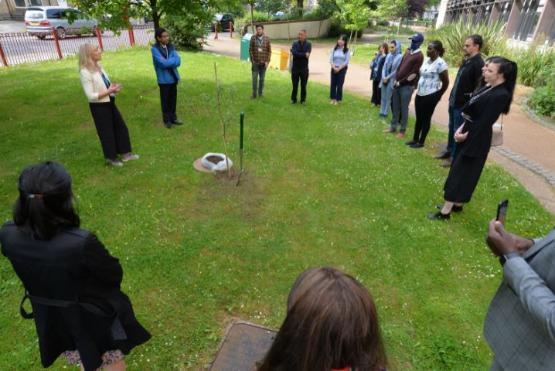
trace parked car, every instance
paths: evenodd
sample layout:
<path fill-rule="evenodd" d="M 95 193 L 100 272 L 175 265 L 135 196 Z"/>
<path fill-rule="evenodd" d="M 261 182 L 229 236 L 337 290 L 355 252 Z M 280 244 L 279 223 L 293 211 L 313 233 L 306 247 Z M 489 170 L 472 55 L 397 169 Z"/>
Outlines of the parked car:
<path fill-rule="evenodd" d="M 225 14 L 216 14 L 214 17 L 211 27 L 211 31 L 215 33 L 215 28 L 216 24 L 220 24 L 219 31 L 221 32 L 225 31 L 229 31 L 231 22 L 232 23 L 234 23 L 234 19 L 232 14 L 228 13 L 223 13 Z"/>
<path fill-rule="evenodd" d="M 95 34 L 98 22 L 88 17 L 83 13 L 76 9 L 67 7 L 45 6 L 34 6 L 26 8 L 25 19 L 25 24 L 28 33 L 36 36 L 40 39 L 44 39 L 47 35 L 51 34 L 52 28 L 56 30 L 58 38 L 62 39 L 69 35 Z"/>

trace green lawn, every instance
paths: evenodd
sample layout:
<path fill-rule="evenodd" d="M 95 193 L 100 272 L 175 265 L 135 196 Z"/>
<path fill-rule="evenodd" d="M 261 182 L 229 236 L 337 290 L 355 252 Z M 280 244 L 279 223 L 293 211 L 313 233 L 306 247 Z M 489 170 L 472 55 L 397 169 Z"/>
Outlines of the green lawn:
<path fill-rule="evenodd" d="M 178 112 L 187 125 L 167 131 L 161 124 L 158 90 L 149 52 L 143 49 L 104 54 L 104 64 L 113 81 L 124 84 L 117 103 L 130 128 L 134 149 L 142 159 L 117 169 L 104 166 L 100 146 L 78 76 L 76 59 L 0 70 L 0 128 L 0 220 L 9 220 L 16 193 L 16 178 L 25 165 L 49 159 L 63 163 L 72 174 L 83 227 L 94 230 L 114 255 L 120 258 L 125 274 L 123 288 L 133 300 L 138 317 L 153 334 L 152 341 L 133 351 L 128 360 L 130 370 L 200 369 L 212 359 L 226 325 L 235 317 L 277 329 L 284 318 L 286 296 L 296 276 L 307 267 L 333 265 L 353 274 L 369 288 L 376 300 L 392 370 L 485 370 L 492 356 L 481 334 L 486 310 L 500 280 L 500 266 L 483 243 L 484 231 L 500 199 L 511 199 L 507 228 L 530 237 L 546 233 L 555 221 L 510 175 L 494 165 L 486 168 L 472 203 L 449 222 L 430 222 L 424 217 L 441 199 L 446 173 L 431 156 L 435 150 L 415 151 L 382 132 L 384 126 L 366 100 L 347 94 L 341 107 L 328 105 L 328 88 L 310 82 L 308 106 L 289 105 L 290 83 L 287 75 L 273 71 L 267 74 L 266 98 L 250 101 L 250 65 L 227 58 L 205 54 L 182 53 L 182 82 L 179 86 Z M 40 369 L 39 357 L 33 323 L 20 318 L 18 307 L 23 291 L 7 260 L 0 258 L 0 369 Z M 238 160 L 238 119 L 240 110 L 246 114 L 246 173 L 240 186 L 193 170 L 191 163 L 206 152 L 223 150 L 220 125 L 216 115 L 213 62 L 218 63 L 225 114 L 231 125 L 228 133 L 231 159 Z M 431 144 L 443 141 L 445 134 L 432 130 Z M 66 363 L 60 360 L 54 369 L 61 369 Z"/>

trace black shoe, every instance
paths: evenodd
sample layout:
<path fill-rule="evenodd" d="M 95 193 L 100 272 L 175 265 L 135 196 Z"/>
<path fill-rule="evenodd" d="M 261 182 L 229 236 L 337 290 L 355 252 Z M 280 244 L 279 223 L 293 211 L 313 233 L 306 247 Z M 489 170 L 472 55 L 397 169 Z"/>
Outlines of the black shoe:
<path fill-rule="evenodd" d="M 295 100 L 291 100 L 291 104 L 295 104 L 298 102 Z"/>
<path fill-rule="evenodd" d="M 172 124 L 175 125 L 183 125 L 183 122 L 181 120 L 177 119 L 173 120 Z"/>
<path fill-rule="evenodd" d="M 417 142 L 412 140 L 410 141 L 405 142 L 406 145 L 411 146 L 417 143 Z"/>
<path fill-rule="evenodd" d="M 450 158 L 451 154 L 449 153 L 451 152 L 445 151 L 443 152 L 433 158 L 437 159 L 446 159 Z"/>
<path fill-rule="evenodd" d="M 172 127 L 172 123 L 168 122 L 166 122 L 165 121 L 164 126 L 169 129 Z"/>
<path fill-rule="evenodd" d="M 253 99 L 253 100 L 257 98 L 257 96 L 253 94 L 252 96 L 251 94 L 251 99 Z"/>
<path fill-rule="evenodd" d="M 450 218 L 450 214 L 444 214 L 439 211 L 437 212 L 432 212 L 427 214 L 427 218 L 430 220 L 449 220 Z"/>
<path fill-rule="evenodd" d="M 463 210 L 463 206 L 460 206 L 454 205 L 452 208 L 451 212 L 456 212 L 456 213 L 464 211 Z M 443 208 L 443 205 L 437 205 L 436 208 L 440 210 Z"/>
<path fill-rule="evenodd" d="M 410 146 L 410 147 L 415 149 L 422 148 L 425 146 L 421 143 L 416 142 L 418 143 L 414 143 L 408 146 Z"/>

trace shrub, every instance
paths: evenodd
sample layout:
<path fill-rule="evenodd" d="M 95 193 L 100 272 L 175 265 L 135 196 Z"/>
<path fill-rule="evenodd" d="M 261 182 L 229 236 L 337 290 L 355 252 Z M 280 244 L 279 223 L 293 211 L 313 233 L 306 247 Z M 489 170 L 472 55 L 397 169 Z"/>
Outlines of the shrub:
<path fill-rule="evenodd" d="M 545 65 L 546 68 L 542 69 L 540 73 L 536 77 L 537 86 L 531 95 L 528 101 L 528 105 L 539 114 L 549 117 L 555 117 L 555 67 L 553 64 L 549 65 Z M 552 56 L 553 52 L 551 52 Z"/>
<path fill-rule="evenodd" d="M 528 105 L 535 111 L 539 114 L 542 115 L 553 118 L 555 118 L 555 91 L 553 90 L 555 87 L 551 87 L 543 86 L 535 89 L 531 95 L 528 101 Z"/>
<path fill-rule="evenodd" d="M 547 77 L 551 74 L 553 74 L 553 66 L 555 63 L 555 51 L 551 50 L 542 50 L 538 47 L 538 43 L 531 43 L 527 49 L 521 49 L 513 50 L 514 55 L 516 56 L 515 60 L 518 65 L 520 82 L 525 85 L 535 87 L 547 85 Z"/>
<path fill-rule="evenodd" d="M 438 29 L 427 32 L 426 39 L 431 40 L 436 39 L 442 41 L 446 51 L 444 58 L 451 66 L 459 66 L 462 62 L 464 57 L 462 52 L 465 40 L 469 35 L 478 34 L 482 36 L 484 41 L 482 52 L 485 56 L 497 55 L 510 56 L 506 41 L 504 34 L 504 26 L 501 22 L 490 25 L 484 23 L 480 24 L 473 24 L 470 22 L 457 21 L 443 26 Z"/>

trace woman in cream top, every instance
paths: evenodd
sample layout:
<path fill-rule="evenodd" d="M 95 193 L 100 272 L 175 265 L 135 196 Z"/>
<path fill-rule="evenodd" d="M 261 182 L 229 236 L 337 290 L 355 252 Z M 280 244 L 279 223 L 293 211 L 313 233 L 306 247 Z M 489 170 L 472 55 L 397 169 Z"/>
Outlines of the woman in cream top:
<path fill-rule="evenodd" d="M 82 86 L 89 103 L 90 108 L 107 164 L 114 166 L 122 166 L 124 162 L 139 159 L 138 155 L 132 153 L 128 129 L 122 116 L 115 104 L 115 94 L 121 90 L 121 85 L 111 83 L 107 74 L 98 63 L 101 59 L 102 53 L 100 49 L 96 46 L 91 44 L 85 44 L 80 47 L 79 58 L 80 77 Z"/>

